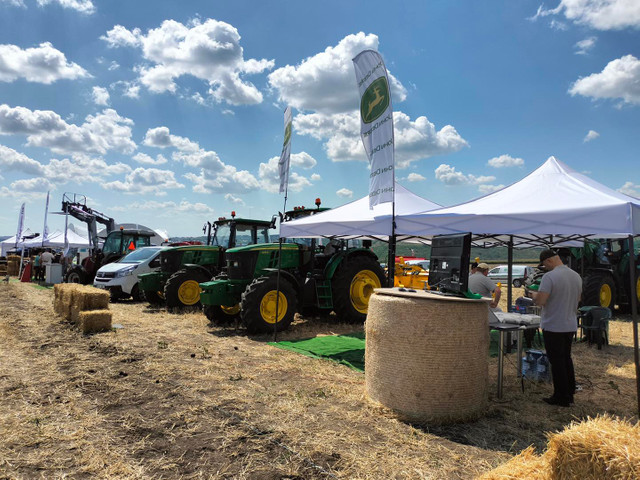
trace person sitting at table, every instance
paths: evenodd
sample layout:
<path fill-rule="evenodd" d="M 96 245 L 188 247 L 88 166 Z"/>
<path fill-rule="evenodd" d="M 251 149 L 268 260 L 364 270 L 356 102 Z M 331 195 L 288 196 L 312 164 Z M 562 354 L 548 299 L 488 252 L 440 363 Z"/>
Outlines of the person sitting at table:
<path fill-rule="evenodd" d="M 479 263 L 476 272 L 470 275 L 468 281 L 468 289 L 473 293 L 479 294 L 483 297 L 492 297 L 492 300 L 489 306 L 492 311 L 502 311 L 498 306 L 501 295 L 501 289 L 490 279 L 487 276 L 490 267 L 485 263 Z"/>

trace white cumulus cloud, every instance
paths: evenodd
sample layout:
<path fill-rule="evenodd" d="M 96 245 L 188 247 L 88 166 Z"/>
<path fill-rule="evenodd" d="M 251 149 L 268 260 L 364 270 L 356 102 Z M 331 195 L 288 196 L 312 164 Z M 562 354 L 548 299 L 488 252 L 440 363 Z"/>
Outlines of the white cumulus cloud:
<path fill-rule="evenodd" d="M 484 184 L 495 180 L 495 176 L 476 176 L 469 174 L 465 174 L 459 171 L 456 171 L 455 167 L 446 164 L 442 164 L 435 169 L 435 178 L 447 185 L 475 185 Z"/>
<path fill-rule="evenodd" d="M 94 86 L 92 90 L 92 96 L 93 100 L 96 105 L 105 106 L 109 105 L 110 96 L 108 91 L 105 87 Z"/>
<path fill-rule="evenodd" d="M 583 142 L 585 142 L 585 143 L 593 140 L 599 137 L 600 135 L 599 133 L 593 130 L 589 130 L 589 131 L 585 137 L 584 136 Z"/>
<path fill-rule="evenodd" d="M 410 182 L 415 182 L 422 181 L 426 180 L 426 176 L 425 178 L 423 175 L 416 173 L 411 173 L 407 176 L 407 180 Z"/>
<path fill-rule="evenodd" d="M 483 194 L 488 194 L 496 191 L 501 189 L 505 187 L 505 185 L 501 184 L 497 185 L 487 184 L 479 184 L 478 187 L 479 192 Z"/>
<path fill-rule="evenodd" d="M 168 189 L 175 189 L 184 188 L 184 185 L 177 182 L 173 171 L 150 168 L 147 169 L 140 167 L 127 174 L 124 181 L 115 181 L 104 184 L 104 189 L 118 191 L 123 193 L 134 194 L 142 194 L 153 193 L 157 195 L 164 195 Z"/>
<path fill-rule="evenodd" d="M 245 203 L 243 199 L 239 197 L 233 195 L 229 193 L 230 194 L 225 194 L 224 198 L 230 203 L 242 206 L 245 206 Z"/>
<path fill-rule="evenodd" d="M 576 51 L 575 53 L 579 55 L 587 55 L 591 49 L 595 46 L 597 37 L 591 36 L 580 41 L 575 44 Z"/>
<path fill-rule="evenodd" d="M 155 159 L 147 154 L 139 153 L 132 157 L 133 160 L 139 163 L 149 165 L 161 165 L 167 163 L 168 160 L 162 155 L 158 154 Z"/>
<path fill-rule="evenodd" d="M 269 76 L 269 83 L 278 93 L 280 101 L 299 110 L 310 110 L 327 114 L 345 113 L 357 108 L 359 101 L 352 60 L 357 54 L 366 49 L 378 50 L 378 39 L 377 35 L 360 33 L 345 36 L 336 46 L 327 47 L 324 51 L 306 59 L 296 66 L 288 65 L 275 70 Z M 404 101 L 406 97 L 406 88 L 389 72 L 391 93 L 394 104 Z"/>
<path fill-rule="evenodd" d="M 81 13 L 86 14 L 91 14 L 95 12 L 95 6 L 91 0 L 36 0 L 40 6 L 44 6 L 52 3 L 56 3 L 65 8 L 75 10 Z"/>
<path fill-rule="evenodd" d="M 27 156 L 13 149 L 3 145 L 0 145 L 0 171 L 5 172 L 13 171 L 38 176 L 44 174 L 44 169 L 43 165 Z"/>
<path fill-rule="evenodd" d="M 621 193 L 638 198 L 640 198 L 640 185 L 634 183 L 630 181 L 627 181 L 623 186 L 618 189 Z"/>
<path fill-rule="evenodd" d="M 260 163 L 258 174 L 261 188 L 266 191 L 272 193 L 278 193 L 280 184 L 279 169 L 278 167 L 279 157 L 272 157 L 265 163 Z M 310 180 L 294 171 L 290 170 L 289 172 L 288 191 L 293 192 L 301 192 L 304 188 L 312 186 L 312 184 Z"/>
<path fill-rule="evenodd" d="M 640 61 L 632 55 L 627 55 L 609 62 L 602 72 L 592 74 L 586 77 L 581 78 L 574 83 L 568 91 L 572 96 L 579 95 L 596 99 L 616 99 L 620 98 L 623 102 L 631 104 L 640 104 Z"/>
<path fill-rule="evenodd" d="M 515 166 L 520 167 L 524 166 L 525 161 L 521 158 L 515 158 L 507 154 L 504 154 L 497 157 L 494 157 L 488 160 L 488 165 L 494 168 L 498 168 L 513 167 Z"/>
<path fill-rule="evenodd" d="M 585 25 L 594 29 L 603 31 L 610 30 L 620 30 L 626 28 L 640 28 L 640 3 L 636 0 L 561 0 L 559 5 L 553 9 L 546 9 L 541 5 L 531 20 L 535 20 L 541 17 L 563 15 L 568 20 L 581 25 Z"/>
<path fill-rule="evenodd" d="M 352 198 L 353 196 L 353 191 L 346 188 L 342 188 L 336 191 L 336 195 L 341 198 Z"/>
<path fill-rule="evenodd" d="M 196 19 L 185 25 L 174 20 L 165 20 L 159 28 L 149 30 L 145 36 L 140 29 L 129 30 L 118 24 L 101 37 L 110 47 L 132 47 L 141 49 L 143 57 L 148 63 L 138 66 L 139 82 L 154 93 L 170 92 L 175 93 L 178 87 L 175 80 L 186 75 L 195 77 L 209 84 L 208 93 L 217 102 L 225 102 L 232 105 L 256 104 L 262 102 L 264 96 L 253 84 L 244 79 L 245 75 L 257 74 L 273 68 L 275 61 L 264 59 L 244 59 L 243 49 L 240 43 L 241 38 L 236 28 L 225 22 L 209 19 L 203 21 Z"/>
<path fill-rule="evenodd" d="M 13 107 L 3 104 L 0 108 L 0 135 L 11 135 L 22 134 L 27 136 L 27 145 L 48 148 L 55 153 L 79 153 L 88 152 L 100 154 L 104 154 L 112 150 L 124 153 L 132 153 L 137 147 L 131 138 L 133 121 L 119 115 L 112 109 L 106 109 L 97 115 L 88 115 L 82 125 L 69 124 L 53 111 L 30 110 L 23 107 Z"/>
<path fill-rule="evenodd" d="M 6 44 L 0 45 L 0 81 L 7 82 L 12 82 L 18 79 L 24 79 L 30 82 L 48 84 L 63 79 L 72 79 L 91 77 L 87 71 L 75 63 L 67 61 L 66 55 L 53 47 L 51 43 L 41 43 L 38 47 L 23 49 L 15 45 Z"/>

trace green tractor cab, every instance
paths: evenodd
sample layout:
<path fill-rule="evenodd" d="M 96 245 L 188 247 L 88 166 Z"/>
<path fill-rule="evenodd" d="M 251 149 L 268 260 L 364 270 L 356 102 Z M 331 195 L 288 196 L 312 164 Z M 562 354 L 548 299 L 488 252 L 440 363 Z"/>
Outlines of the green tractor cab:
<path fill-rule="evenodd" d="M 224 252 L 231 246 L 270 242 L 269 230 L 274 227 L 275 222 L 235 218 L 235 213 L 231 219 L 220 218 L 212 224 L 214 231 L 211 237 L 211 245 L 189 245 L 175 247 L 162 252 L 160 256 L 160 269 L 155 272 L 139 275 L 139 289 L 149 304 L 154 305 L 164 304 L 170 309 L 200 306 L 200 288 L 199 284 L 219 275 L 224 265 Z"/>
<path fill-rule="evenodd" d="M 279 331 L 287 329 L 293 320 L 295 313 L 310 308 L 335 312 L 345 322 L 363 322 L 367 314 L 369 299 L 374 289 L 384 285 L 384 273 L 375 254 L 367 248 L 348 247 L 344 241 L 331 243 L 325 246 L 318 244 L 316 239 L 297 239 L 294 243 L 256 245 L 230 249 L 226 253 L 226 270 L 224 276 L 201 284 L 201 301 L 208 319 L 214 324 L 219 325 L 227 323 L 239 317 L 250 333 L 269 332 L 275 328 Z M 317 213 L 318 209 L 297 208 L 284 214 L 284 220 Z"/>

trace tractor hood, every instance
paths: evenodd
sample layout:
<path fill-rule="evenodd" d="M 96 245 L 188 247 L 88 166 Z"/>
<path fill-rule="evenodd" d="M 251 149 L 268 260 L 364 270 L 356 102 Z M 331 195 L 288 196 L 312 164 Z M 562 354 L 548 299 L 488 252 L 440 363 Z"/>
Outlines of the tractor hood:
<path fill-rule="evenodd" d="M 279 243 L 269 243 L 265 244 L 261 244 L 238 247 L 232 248 L 227 250 L 227 254 L 246 252 L 257 251 L 274 250 L 278 250 L 280 247 Z M 299 245 L 292 243 L 282 243 L 282 251 L 299 250 Z"/>

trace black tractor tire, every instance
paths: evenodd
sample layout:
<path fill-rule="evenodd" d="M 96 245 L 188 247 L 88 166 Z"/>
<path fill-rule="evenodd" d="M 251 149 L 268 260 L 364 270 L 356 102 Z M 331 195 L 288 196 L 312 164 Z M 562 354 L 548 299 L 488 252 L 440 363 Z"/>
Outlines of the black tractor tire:
<path fill-rule="evenodd" d="M 332 279 L 333 308 L 339 319 L 344 322 L 355 323 L 363 323 L 367 315 L 369 299 L 373 292 L 374 288 L 380 288 L 385 285 L 386 280 L 383 269 L 375 259 L 368 256 L 356 256 L 358 257 L 343 259 Z"/>
<path fill-rule="evenodd" d="M 582 306 L 601 306 L 613 309 L 616 302 L 616 290 L 615 283 L 611 275 L 600 272 L 593 272 L 584 279 L 583 287 L 582 302 Z"/>
<path fill-rule="evenodd" d="M 141 299 L 141 295 L 140 290 L 138 284 L 136 284 L 132 289 L 130 294 L 131 298 L 134 302 L 139 302 Z"/>
<path fill-rule="evenodd" d="M 519 288 L 522 287 L 523 283 L 523 280 L 518 278 L 519 279 L 514 279 L 512 283 L 515 288 Z"/>
<path fill-rule="evenodd" d="M 191 308 L 198 309 L 201 307 L 200 298 L 200 288 L 198 284 L 208 281 L 208 276 L 199 270 L 189 269 L 182 269 L 170 276 L 165 285 L 164 290 L 165 303 L 168 309 L 183 308 Z"/>
<path fill-rule="evenodd" d="M 82 267 L 76 266 L 67 272 L 65 276 L 65 283 L 88 284 L 87 274 Z"/>
<path fill-rule="evenodd" d="M 156 306 L 164 304 L 164 298 L 156 291 L 146 290 L 142 290 L 141 293 L 142 298 L 152 306 Z"/>
<path fill-rule="evenodd" d="M 203 305 L 203 312 L 211 324 L 217 326 L 226 326 L 233 323 L 240 318 L 240 306 L 239 304 L 234 307 L 224 307 L 217 305 Z"/>
<path fill-rule="evenodd" d="M 266 333 L 274 331 L 275 303 L 277 288 L 277 279 L 274 275 L 269 277 L 260 277 L 252 281 L 246 288 L 242 295 L 240 314 L 243 323 L 247 329 L 248 333 Z M 280 293 L 278 311 L 283 313 L 278 316 L 277 331 L 284 331 L 290 326 L 296 312 L 298 300 L 295 288 L 286 280 L 280 279 L 279 289 Z"/>

